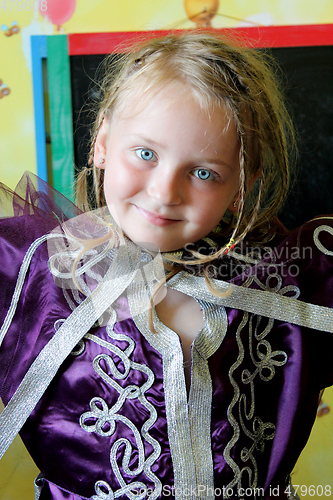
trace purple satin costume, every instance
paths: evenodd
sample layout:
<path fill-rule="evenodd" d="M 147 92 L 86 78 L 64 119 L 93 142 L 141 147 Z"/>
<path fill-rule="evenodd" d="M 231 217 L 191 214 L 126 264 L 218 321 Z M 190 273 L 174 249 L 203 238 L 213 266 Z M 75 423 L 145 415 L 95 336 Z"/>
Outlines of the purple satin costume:
<path fill-rule="evenodd" d="M 292 232 L 258 264 L 254 253 L 247 261 L 247 270 L 232 280 L 238 290 L 222 305 L 211 301 L 203 279 L 184 274 L 171 280 L 170 286 L 196 297 L 204 311 L 205 327 L 198 335 L 192 347 L 191 390 L 187 397 L 182 362 L 182 351 L 178 336 L 155 319 L 156 333 L 151 332 L 145 314 L 131 317 L 131 311 L 140 309 L 140 294 L 133 293 L 131 299 L 121 298 L 117 318 L 108 325 L 93 327 L 65 361 L 21 430 L 21 436 L 31 456 L 42 473 L 40 500 L 124 499 L 186 498 L 208 500 L 216 498 L 270 498 L 270 488 L 279 488 L 279 498 L 294 498 L 286 481 L 307 441 L 315 419 L 320 390 L 333 384 L 333 333 L 318 328 L 326 309 L 314 306 L 332 307 L 333 278 L 332 251 L 333 218 L 319 218 Z M 28 272 L 20 291 L 16 311 L 0 348 L 1 398 L 6 406 L 34 360 L 72 310 L 61 287 L 56 285 L 48 266 L 49 254 L 45 241 L 33 252 Z M 21 264 L 31 244 L 63 221 L 80 214 L 71 204 L 40 182 L 41 192 L 36 193 L 27 177 L 13 199 L 8 191 L 4 190 L 3 203 L 14 208 L 13 217 L 2 219 L 0 229 L 0 283 L 1 323 L 9 310 Z M 252 297 L 269 295 L 266 302 L 253 311 L 243 304 L 242 291 Z M 295 302 L 309 303 L 308 307 L 293 311 Z M 30 199 L 24 202 L 24 190 Z M 278 301 L 270 303 L 271 296 Z"/>

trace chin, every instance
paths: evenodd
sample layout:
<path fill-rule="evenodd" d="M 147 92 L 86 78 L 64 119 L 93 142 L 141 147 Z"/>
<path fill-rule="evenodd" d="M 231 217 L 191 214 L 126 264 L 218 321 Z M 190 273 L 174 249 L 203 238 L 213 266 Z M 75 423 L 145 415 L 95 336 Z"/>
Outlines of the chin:
<path fill-rule="evenodd" d="M 158 252 L 164 253 L 165 252 L 171 252 L 179 250 L 183 248 L 183 244 L 177 245 L 179 246 L 172 244 L 166 244 L 162 242 L 156 241 L 139 241 L 136 239 L 132 239 L 133 242 L 139 246 L 153 252 L 159 253 Z"/>

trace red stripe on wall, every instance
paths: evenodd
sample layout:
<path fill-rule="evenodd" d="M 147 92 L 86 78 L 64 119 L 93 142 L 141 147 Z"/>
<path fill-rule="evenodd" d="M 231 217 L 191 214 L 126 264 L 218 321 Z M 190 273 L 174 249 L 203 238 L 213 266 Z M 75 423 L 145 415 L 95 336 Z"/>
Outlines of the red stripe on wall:
<path fill-rule="evenodd" d="M 316 25 L 274 26 L 264 27 L 248 27 L 213 30 L 214 31 L 236 39 L 239 43 L 257 48 L 274 47 L 292 47 L 333 45 L 333 24 L 318 24 Z M 116 32 L 104 33 L 81 33 L 68 35 L 69 45 L 69 55 L 102 54 L 106 54 L 116 52 L 120 53 L 129 50 L 132 44 L 141 40 L 147 40 L 158 37 L 164 36 L 172 31 L 161 30 L 161 31 Z M 185 30 L 175 30 L 171 33 L 181 33 Z"/>

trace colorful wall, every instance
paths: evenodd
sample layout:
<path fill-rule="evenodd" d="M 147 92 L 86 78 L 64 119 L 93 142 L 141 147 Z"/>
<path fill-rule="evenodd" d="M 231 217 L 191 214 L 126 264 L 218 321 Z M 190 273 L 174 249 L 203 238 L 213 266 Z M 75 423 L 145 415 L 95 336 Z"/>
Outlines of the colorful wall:
<path fill-rule="evenodd" d="M 48 3 L 49 11 L 56 22 L 61 20 L 60 4 L 64 4 L 63 20 L 59 32 L 57 27 L 39 13 L 37 0 L 0 0 L 0 81 L 0 96 L 0 180 L 13 188 L 25 170 L 36 172 L 36 165 L 30 53 L 30 35 L 41 34 L 143 30 L 192 27 L 193 23 L 187 19 L 183 0 L 77 0 L 76 5 L 74 0 L 43 0 L 43 6 Z M 215 27 L 247 26 L 253 23 L 267 25 L 281 25 L 327 23 L 333 23 L 333 0 L 318 0 L 312 2 L 301 0 L 251 0 L 220 0 L 219 10 L 211 23 Z M 308 486 L 330 485 L 333 490 L 333 390 L 325 392 L 324 401 L 332 411 L 318 418 L 310 441 L 296 467 L 293 482 L 307 487 L 299 491 L 301 499 L 313 498 Z M 32 481 L 38 472 L 18 439 L 17 439 L 0 463 L 0 500 L 30 500 L 34 498 Z"/>

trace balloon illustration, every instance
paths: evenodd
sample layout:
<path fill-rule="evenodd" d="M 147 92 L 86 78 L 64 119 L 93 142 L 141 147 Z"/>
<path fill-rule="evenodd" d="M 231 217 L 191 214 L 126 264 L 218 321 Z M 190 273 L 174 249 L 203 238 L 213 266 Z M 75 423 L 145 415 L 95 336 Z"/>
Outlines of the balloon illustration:
<path fill-rule="evenodd" d="M 52 23 L 57 26 L 57 30 L 59 30 L 61 25 L 70 19 L 74 12 L 76 5 L 76 0 L 45 0 L 40 2 L 39 10 L 42 16 L 46 19 Z"/>

